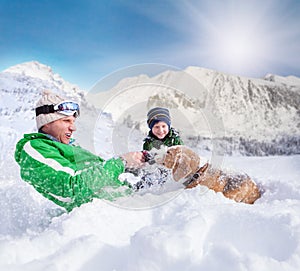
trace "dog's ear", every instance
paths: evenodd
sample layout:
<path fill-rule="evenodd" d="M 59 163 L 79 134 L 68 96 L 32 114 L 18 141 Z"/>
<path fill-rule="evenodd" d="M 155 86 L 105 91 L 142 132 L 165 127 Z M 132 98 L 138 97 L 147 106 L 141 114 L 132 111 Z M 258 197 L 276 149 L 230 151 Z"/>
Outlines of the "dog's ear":
<path fill-rule="evenodd" d="M 193 171 L 191 165 L 191 158 L 184 153 L 181 153 L 176 162 L 175 166 L 174 166 L 172 171 L 173 177 L 174 180 L 177 181 L 181 180 L 193 173 Z"/>
<path fill-rule="evenodd" d="M 199 169 L 200 159 L 199 155 L 189 148 L 185 146 L 182 146 L 182 152 L 184 155 L 185 156 L 190 158 L 189 162 L 189 166 L 191 170 L 194 173 Z"/>
<path fill-rule="evenodd" d="M 168 149 L 164 157 L 163 161 L 163 165 L 168 168 L 171 169 L 176 165 L 176 162 L 178 159 L 179 154 L 180 156 L 181 150 L 179 147 L 175 146 L 176 147 L 172 147 L 168 148 Z"/>
<path fill-rule="evenodd" d="M 173 177 L 174 180 L 177 181 L 182 180 L 188 177 L 196 172 L 199 168 L 200 161 L 200 157 L 193 151 L 189 148 L 185 146 L 177 146 L 175 150 L 176 150 L 176 153 L 175 158 L 176 156 L 175 164 L 172 169 Z"/>

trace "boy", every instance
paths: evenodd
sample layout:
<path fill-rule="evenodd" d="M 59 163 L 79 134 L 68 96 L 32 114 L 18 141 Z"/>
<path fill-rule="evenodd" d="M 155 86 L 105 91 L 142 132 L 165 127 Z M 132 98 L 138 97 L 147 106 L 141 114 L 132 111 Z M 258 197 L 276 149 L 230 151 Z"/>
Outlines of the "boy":
<path fill-rule="evenodd" d="M 154 163 L 154 159 L 151 152 L 155 152 L 154 153 L 164 146 L 168 147 L 178 145 L 182 145 L 184 144 L 178 133 L 175 129 L 171 127 L 171 120 L 168 108 L 156 107 L 150 110 L 147 114 L 147 123 L 150 130 L 147 137 L 144 140 L 143 147 L 145 159 L 150 165 Z M 161 185 L 165 183 L 170 176 L 169 170 L 157 164 L 153 166 L 127 171 L 137 175 L 142 176 L 140 181 L 133 185 L 133 189 L 139 190 L 144 188 L 148 188 L 156 184 Z"/>
<path fill-rule="evenodd" d="M 169 110 L 166 108 L 159 107 L 155 107 L 150 110 L 147 115 L 147 123 L 150 130 L 147 137 L 144 139 L 143 150 L 151 151 L 153 148 L 160 149 L 162 145 L 169 147 L 176 145 L 182 145 L 184 144 L 178 133 L 175 129 L 171 127 L 171 120 Z"/>

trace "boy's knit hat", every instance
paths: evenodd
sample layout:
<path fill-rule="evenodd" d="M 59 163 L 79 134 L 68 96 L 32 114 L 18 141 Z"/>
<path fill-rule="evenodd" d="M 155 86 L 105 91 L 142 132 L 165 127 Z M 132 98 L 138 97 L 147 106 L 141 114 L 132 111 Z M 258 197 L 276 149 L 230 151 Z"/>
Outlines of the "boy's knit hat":
<path fill-rule="evenodd" d="M 42 96 L 38 102 L 37 101 L 36 108 L 37 108 L 44 105 L 50 105 L 54 104 L 54 105 L 62 102 L 66 100 L 56 94 L 53 93 L 49 90 L 44 90 L 42 94 Z M 40 115 L 36 116 L 36 120 L 37 128 L 38 130 L 46 124 L 47 124 L 56 120 L 66 117 L 66 115 L 58 113 L 59 112 L 53 112 L 55 113 L 42 114 L 38 114 Z"/>
<path fill-rule="evenodd" d="M 155 107 L 150 110 L 147 115 L 147 123 L 150 129 L 152 129 L 154 125 L 160 121 L 162 121 L 166 123 L 170 128 L 171 124 L 171 120 L 169 110 L 166 108 L 159 107 Z"/>

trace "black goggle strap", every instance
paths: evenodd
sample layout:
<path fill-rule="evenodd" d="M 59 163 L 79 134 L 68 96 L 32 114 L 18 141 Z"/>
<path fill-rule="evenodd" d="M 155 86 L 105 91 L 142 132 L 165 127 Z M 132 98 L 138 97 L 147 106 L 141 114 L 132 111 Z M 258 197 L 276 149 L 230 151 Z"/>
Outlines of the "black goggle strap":
<path fill-rule="evenodd" d="M 54 107 L 54 105 L 44 105 L 39 107 L 38 107 L 35 109 L 36 115 L 37 116 L 41 114 L 46 114 L 53 113 L 55 112 Z"/>

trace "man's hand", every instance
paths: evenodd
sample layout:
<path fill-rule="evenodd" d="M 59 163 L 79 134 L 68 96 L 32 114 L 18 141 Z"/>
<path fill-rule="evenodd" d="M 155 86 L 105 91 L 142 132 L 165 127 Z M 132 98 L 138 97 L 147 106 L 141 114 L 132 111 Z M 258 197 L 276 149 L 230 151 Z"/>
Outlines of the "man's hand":
<path fill-rule="evenodd" d="M 126 168 L 135 168 L 140 167 L 144 164 L 145 160 L 144 156 L 142 152 L 131 152 L 121 155 L 121 157 L 126 163 Z"/>

